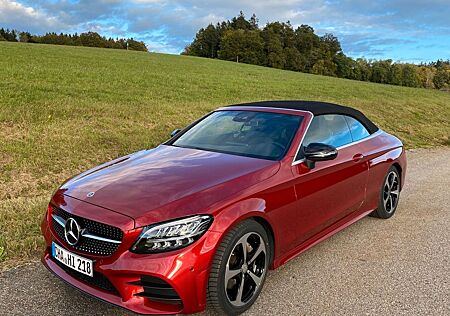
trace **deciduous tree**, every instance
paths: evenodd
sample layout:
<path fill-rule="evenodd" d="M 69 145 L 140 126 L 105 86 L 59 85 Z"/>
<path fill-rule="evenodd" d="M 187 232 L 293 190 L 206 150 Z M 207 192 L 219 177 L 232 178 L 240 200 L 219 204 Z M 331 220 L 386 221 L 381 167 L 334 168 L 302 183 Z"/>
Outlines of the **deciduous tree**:
<path fill-rule="evenodd" d="M 238 29 L 238 30 L 227 30 L 222 38 L 220 50 L 218 53 L 220 59 L 260 65 L 262 63 L 264 52 L 264 44 L 259 31 Z"/>

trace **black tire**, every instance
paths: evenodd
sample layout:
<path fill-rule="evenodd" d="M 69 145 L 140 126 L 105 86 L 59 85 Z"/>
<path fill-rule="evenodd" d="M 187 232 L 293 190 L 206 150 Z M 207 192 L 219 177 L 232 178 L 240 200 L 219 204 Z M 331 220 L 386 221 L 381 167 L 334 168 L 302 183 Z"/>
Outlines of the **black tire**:
<path fill-rule="evenodd" d="M 245 220 L 232 228 L 223 239 L 216 253 L 212 264 L 209 278 L 207 291 L 208 307 L 213 308 L 216 312 L 228 315 L 238 315 L 249 309 L 256 300 L 262 289 L 272 257 L 272 249 L 269 240 L 268 234 L 262 225 L 253 220 Z M 236 271 L 240 271 L 234 276 L 227 279 L 226 274 L 228 271 L 228 276 L 233 275 Z M 243 239 L 245 240 L 246 248 L 246 254 L 243 253 L 244 249 Z M 260 280 L 259 285 L 254 280 Z M 244 281 L 241 289 L 241 282 Z M 252 258 L 252 263 L 249 263 Z M 258 255 L 255 254 L 260 251 Z M 236 293 L 235 297 L 232 296 Z"/>
<path fill-rule="evenodd" d="M 395 166 L 391 166 L 388 171 L 383 181 L 380 191 L 379 203 L 378 207 L 375 211 L 371 213 L 371 216 L 383 219 L 387 219 L 393 216 L 397 208 L 400 195 L 401 178 L 398 170 Z"/>

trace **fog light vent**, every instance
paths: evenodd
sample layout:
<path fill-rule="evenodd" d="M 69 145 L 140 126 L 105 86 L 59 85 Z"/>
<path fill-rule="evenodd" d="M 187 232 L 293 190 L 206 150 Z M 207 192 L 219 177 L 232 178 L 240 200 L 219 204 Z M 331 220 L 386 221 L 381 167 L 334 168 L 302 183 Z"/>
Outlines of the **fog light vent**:
<path fill-rule="evenodd" d="M 143 292 L 136 293 L 135 296 L 139 296 L 143 297 L 159 302 L 169 304 L 182 304 L 181 299 L 171 285 L 159 278 L 151 276 L 141 276 L 140 281 L 129 282 L 128 284 L 141 287 L 143 288 Z"/>

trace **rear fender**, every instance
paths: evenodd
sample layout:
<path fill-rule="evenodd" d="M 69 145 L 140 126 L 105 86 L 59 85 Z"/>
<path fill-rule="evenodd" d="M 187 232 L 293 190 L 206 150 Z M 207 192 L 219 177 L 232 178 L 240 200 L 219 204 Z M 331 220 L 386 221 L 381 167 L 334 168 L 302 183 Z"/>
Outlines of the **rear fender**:
<path fill-rule="evenodd" d="M 401 188 L 403 187 L 406 168 L 406 162 L 405 153 L 403 147 L 400 147 L 393 149 L 386 152 L 381 155 L 376 157 L 369 160 L 369 179 L 367 187 L 366 198 L 363 208 L 365 210 L 375 210 L 378 206 L 380 191 L 385 177 L 390 167 L 394 164 L 398 164 L 402 170 L 401 184 Z"/>

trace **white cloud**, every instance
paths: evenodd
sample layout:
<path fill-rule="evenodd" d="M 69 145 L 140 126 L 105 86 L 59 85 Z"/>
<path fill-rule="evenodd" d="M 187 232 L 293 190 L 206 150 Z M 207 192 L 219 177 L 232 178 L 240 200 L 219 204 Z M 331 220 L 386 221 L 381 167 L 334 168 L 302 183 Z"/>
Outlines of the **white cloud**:
<path fill-rule="evenodd" d="M 21 30 L 46 31 L 63 28 L 67 26 L 56 17 L 50 16 L 44 12 L 11 0 L 0 0 L 0 22 L 3 26 L 20 29 Z"/>
<path fill-rule="evenodd" d="M 226 20 L 226 18 L 222 16 L 214 14 L 215 13 L 210 13 L 205 16 L 200 17 L 195 21 L 198 26 L 200 27 L 204 27 L 210 24 L 215 24 L 218 22 L 220 22 Z"/>

